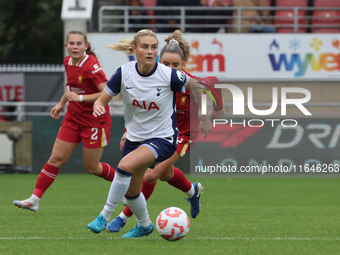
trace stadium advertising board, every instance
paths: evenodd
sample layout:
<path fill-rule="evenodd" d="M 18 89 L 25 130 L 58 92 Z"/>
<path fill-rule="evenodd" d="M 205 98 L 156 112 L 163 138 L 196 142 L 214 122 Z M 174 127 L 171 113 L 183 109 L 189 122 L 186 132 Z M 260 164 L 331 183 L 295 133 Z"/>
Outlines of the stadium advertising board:
<path fill-rule="evenodd" d="M 336 34 L 265 34 L 256 36 L 247 34 L 238 35 L 232 34 L 191 34 L 183 35 L 191 45 L 192 49 L 190 58 L 185 69 L 194 75 L 202 77 L 207 76 L 215 76 L 221 79 L 286 79 L 300 80 L 317 79 L 327 79 L 340 80 L 340 36 Z M 120 52 L 116 52 L 104 47 L 111 43 L 115 43 L 124 38 L 133 38 L 135 34 L 100 34 L 90 33 L 88 36 L 89 40 L 93 45 L 103 67 L 105 73 L 109 78 L 118 67 L 124 64 L 128 61 L 133 60 L 135 56 L 129 56 Z M 164 38 L 169 34 L 157 34 L 160 49 L 165 45 Z"/>
<path fill-rule="evenodd" d="M 280 120 L 276 125 L 265 125 L 251 126 L 247 125 L 250 119 L 234 119 L 233 125 L 213 125 L 207 137 L 203 139 L 200 134 L 198 141 L 191 150 L 190 159 L 190 172 L 192 177 L 216 178 L 217 177 L 242 177 L 246 178 L 259 177 L 309 177 L 336 177 L 340 176 L 340 121 L 336 119 L 310 119 L 304 118 L 295 120 L 299 123 L 294 126 L 284 126 L 280 124 Z"/>
<path fill-rule="evenodd" d="M 24 101 L 24 75 L 23 73 L 7 74 L 2 73 L 1 75 L 0 73 L 0 102 L 6 102 L 14 100 L 17 101 Z"/>

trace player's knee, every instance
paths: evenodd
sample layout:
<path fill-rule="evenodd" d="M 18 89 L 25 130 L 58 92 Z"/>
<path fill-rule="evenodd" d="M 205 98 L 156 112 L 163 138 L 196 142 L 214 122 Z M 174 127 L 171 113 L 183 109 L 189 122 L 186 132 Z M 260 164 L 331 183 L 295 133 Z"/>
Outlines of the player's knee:
<path fill-rule="evenodd" d="M 161 181 L 170 181 L 172 179 L 173 175 L 173 173 L 167 171 L 163 173 L 159 178 Z"/>
<path fill-rule="evenodd" d="M 151 184 L 156 183 L 159 178 L 159 175 L 156 173 L 152 171 L 147 171 L 144 176 L 144 179 L 146 182 Z"/>
<path fill-rule="evenodd" d="M 119 169 L 129 173 L 134 173 L 135 171 L 139 171 L 137 170 L 135 169 L 141 169 L 132 164 L 129 164 L 129 162 L 119 162 L 118 167 Z"/>
<path fill-rule="evenodd" d="M 48 161 L 48 165 L 49 164 L 55 167 L 60 168 L 65 162 L 66 161 L 62 158 L 56 156 L 52 154 L 49 159 Z"/>
<path fill-rule="evenodd" d="M 87 173 L 94 175 L 98 175 L 100 174 L 99 171 L 98 167 L 96 166 L 84 164 L 84 167 Z"/>

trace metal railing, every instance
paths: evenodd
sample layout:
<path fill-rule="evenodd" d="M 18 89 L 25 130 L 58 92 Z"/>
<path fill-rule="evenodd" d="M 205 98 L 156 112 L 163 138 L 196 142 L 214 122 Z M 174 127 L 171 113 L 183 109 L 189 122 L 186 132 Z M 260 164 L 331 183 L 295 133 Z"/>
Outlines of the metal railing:
<path fill-rule="evenodd" d="M 0 116 L 16 116 L 17 121 L 24 121 L 26 116 L 50 116 L 50 112 L 53 107 L 59 103 L 57 102 L 0 102 L 0 108 L 3 106 L 15 107 L 15 111 L 11 112 L 6 112 L 0 111 Z M 123 111 L 119 109 L 124 106 L 123 105 L 122 101 L 110 101 L 109 106 L 114 108 L 118 108 L 119 110 L 112 112 L 111 111 L 111 115 L 123 115 Z M 43 111 L 26 111 L 25 107 L 45 107 Z M 64 116 L 67 108 L 67 104 L 66 104 L 63 111 L 61 113 L 60 111 L 60 116 Z"/>
<path fill-rule="evenodd" d="M 26 116 L 50 116 L 50 112 L 51 108 L 59 102 L 0 102 L 0 107 L 5 106 L 9 106 L 16 107 L 16 110 L 12 112 L 4 112 L 0 111 L 0 116 L 16 116 L 17 121 L 24 121 Z M 114 116 L 123 116 L 123 103 L 120 99 L 116 101 L 112 101 L 109 103 L 111 115 Z M 306 107 L 314 107 L 318 108 L 323 107 L 329 108 L 336 107 L 340 107 L 340 102 L 326 102 L 324 103 L 307 103 L 303 105 Z M 313 117 L 340 117 L 340 112 L 336 109 L 328 112 L 318 112 L 312 111 Z M 32 107 L 41 106 L 45 107 L 45 111 L 25 111 L 25 107 Z M 267 107 L 269 108 L 273 105 L 270 103 L 254 103 L 253 106 L 256 107 Z M 231 109 L 233 105 L 232 103 L 223 101 L 224 107 Z M 66 111 L 67 106 L 66 104 L 64 110 L 60 114 L 60 116 L 64 116 Z M 272 116 L 280 117 L 281 115 L 277 113 L 273 113 Z M 301 113 L 295 113 L 289 115 L 301 115 Z M 287 105 L 287 107 L 294 107 L 294 105 Z M 282 104 L 278 103 L 278 108 Z M 247 103 L 244 105 L 247 106 Z"/>
<path fill-rule="evenodd" d="M 0 64 L 0 72 L 63 72 L 66 70 L 65 69 L 64 65 L 60 64 Z"/>
<path fill-rule="evenodd" d="M 172 7 L 148 6 L 143 7 L 121 6 L 101 6 L 98 11 L 98 24 L 99 32 L 104 32 L 104 28 L 116 28 L 121 29 L 125 32 L 129 32 L 129 28 L 137 28 L 143 26 L 142 24 L 131 24 L 129 21 L 134 19 L 157 20 L 157 21 L 175 19 L 180 22 L 177 24 L 157 24 L 157 22 L 147 24 L 146 27 L 157 30 L 157 28 L 180 28 L 181 32 L 185 32 L 191 28 L 222 28 L 229 29 L 231 33 L 233 28 L 239 33 L 242 31 L 242 28 L 248 28 L 252 26 L 248 24 L 242 24 L 242 20 L 257 19 L 255 18 L 266 19 L 272 22 L 271 26 L 278 28 L 293 28 L 295 33 L 297 33 L 299 28 L 340 28 L 340 24 L 330 25 L 319 25 L 309 24 L 309 21 L 315 18 L 320 19 L 339 19 L 339 16 L 333 17 L 312 16 L 312 15 L 299 16 L 299 11 L 312 12 L 318 10 L 325 10 L 340 11 L 339 7 L 335 8 L 331 7 L 249 7 L 182 7 L 184 6 Z M 294 12 L 293 17 L 279 17 L 274 15 L 268 16 L 253 17 L 247 16 L 242 16 L 242 11 L 246 11 L 251 10 L 275 12 L 281 10 L 290 10 Z M 178 15 L 158 15 L 136 16 L 129 15 L 129 10 L 174 11 L 180 12 Z M 237 15 L 204 15 L 205 12 L 220 12 L 225 11 L 237 12 Z M 293 24 L 274 24 L 274 19 L 293 19 Z M 221 20 L 221 23 L 217 24 L 203 24 L 207 20 Z M 190 15 L 185 13 L 188 11 L 192 11 L 201 12 L 201 15 Z M 306 24 L 299 24 L 299 20 L 306 19 Z M 204 22 L 194 23 L 190 22 L 190 20 L 198 20 Z M 120 14 L 112 14 L 112 11 L 117 11 L 122 13 Z M 112 22 L 115 20 L 123 21 L 122 23 Z M 234 25 L 233 20 L 237 20 Z"/>

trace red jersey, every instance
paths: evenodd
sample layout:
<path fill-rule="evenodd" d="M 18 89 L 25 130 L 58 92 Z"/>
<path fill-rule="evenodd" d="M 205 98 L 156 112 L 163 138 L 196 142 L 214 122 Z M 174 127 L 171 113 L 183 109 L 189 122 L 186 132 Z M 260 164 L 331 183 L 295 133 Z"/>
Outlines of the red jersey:
<path fill-rule="evenodd" d="M 198 136 L 199 130 L 199 125 L 200 121 L 198 116 L 199 106 L 194 97 L 191 90 L 186 90 L 185 93 L 176 92 L 176 107 L 177 127 L 179 131 L 179 136 L 184 135 L 191 136 L 190 140 L 196 140 Z M 198 78 L 191 75 L 191 74 L 183 70 L 182 71 L 190 77 L 196 79 Z M 190 113 L 191 110 L 191 115 Z"/>
<path fill-rule="evenodd" d="M 199 106 L 194 97 L 190 89 L 185 91 L 187 92 L 183 93 L 176 92 L 176 107 L 177 127 L 179 131 L 179 135 L 184 135 L 191 136 L 190 140 L 196 140 L 198 136 L 199 130 L 199 125 L 200 121 L 198 116 Z M 203 78 L 197 77 L 192 75 L 184 70 L 181 71 L 184 73 L 200 82 L 213 86 L 215 84 L 219 84 L 219 80 L 215 77 L 212 76 Z M 217 99 L 217 105 L 213 105 L 214 110 L 219 111 L 224 107 L 219 102 Z M 222 101 L 222 96 L 221 89 L 216 89 L 216 90 Z M 190 118 L 190 122 L 188 121 Z"/>
<path fill-rule="evenodd" d="M 80 95 L 94 94 L 99 92 L 97 86 L 103 82 L 107 81 L 106 77 L 99 63 L 95 57 L 91 55 L 85 54 L 81 61 L 75 66 L 72 65 L 72 60 L 70 56 L 68 56 L 64 59 L 64 63 L 65 69 L 67 75 L 67 79 L 66 90 L 70 92 L 74 92 Z M 73 120 L 82 125 L 92 127 L 101 128 L 111 124 L 111 118 L 108 105 L 105 107 L 106 113 L 97 117 L 93 117 L 93 102 L 74 102 L 70 101 L 68 105 L 66 115 L 65 113 L 65 118 Z"/>

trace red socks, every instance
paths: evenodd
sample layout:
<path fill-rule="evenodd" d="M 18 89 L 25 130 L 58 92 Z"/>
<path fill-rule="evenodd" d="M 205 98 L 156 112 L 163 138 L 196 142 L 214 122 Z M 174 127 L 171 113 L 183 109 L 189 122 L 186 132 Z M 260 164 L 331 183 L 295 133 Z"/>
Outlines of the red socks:
<path fill-rule="evenodd" d="M 33 194 L 41 198 L 50 185 L 52 184 L 58 174 L 59 170 L 59 168 L 54 167 L 47 163 L 46 163 L 44 167 L 41 171 L 38 177 L 35 188 L 33 192 Z"/>
<path fill-rule="evenodd" d="M 59 168 L 54 167 L 47 163 L 46 163 L 44 167 L 41 171 L 38 177 L 35 188 L 33 192 L 33 194 L 41 198 L 45 192 L 53 182 L 58 174 L 59 170 Z M 100 175 L 99 176 L 111 182 L 112 182 L 113 179 L 115 174 L 115 169 L 112 168 L 109 164 L 100 162 L 103 168 L 102 174 Z"/>
<path fill-rule="evenodd" d="M 115 169 L 110 166 L 110 165 L 106 163 L 100 162 L 100 164 L 101 164 L 103 168 L 102 173 L 98 176 L 103 178 L 108 181 L 112 182 L 114 178 L 115 173 Z"/>
<path fill-rule="evenodd" d="M 143 178 L 142 194 L 143 193 L 146 200 L 148 200 L 151 195 L 153 192 L 157 183 L 151 184 L 147 183 Z M 127 217 L 131 217 L 133 214 L 129 207 L 130 206 L 126 206 L 123 211 L 123 212 Z"/>
<path fill-rule="evenodd" d="M 192 184 L 185 176 L 183 172 L 179 169 L 175 167 L 174 168 L 174 175 L 173 177 L 168 183 L 178 189 L 179 189 L 184 192 L 188 192 L 191 188 Z M 146 183 L 144 179 L 143 180 L 142 193 L 144 194 L 146 201 L 150 197 L 153 192 L 155 188 L 156 183 L 152 184 Z M 131 217 L 133 214 L 132 212 L 128 206 L 127 205 L 123 211 L 123 212 L 127 217 Z"/>
<path fill-rule="evenodd" d="M 168 182 L 169 184 L 178 189 L 179 189 L 184 192 L 188 192 L 191 188 L 191 182 L 187 179 L 182 171 L 176 167 L 174 167 L 174 174 L 173 178 L 169 181 Z"/>
<path fill-rule="evenodd" d="M 151 196 L 154 191 L 155 187 L 157 183 L 157 182 L 153 184 L 150 184 L 148 183 L 143 179 L 142 193 L 144 194 L 146 200 L 148 200 L 150 196 Z"/>

